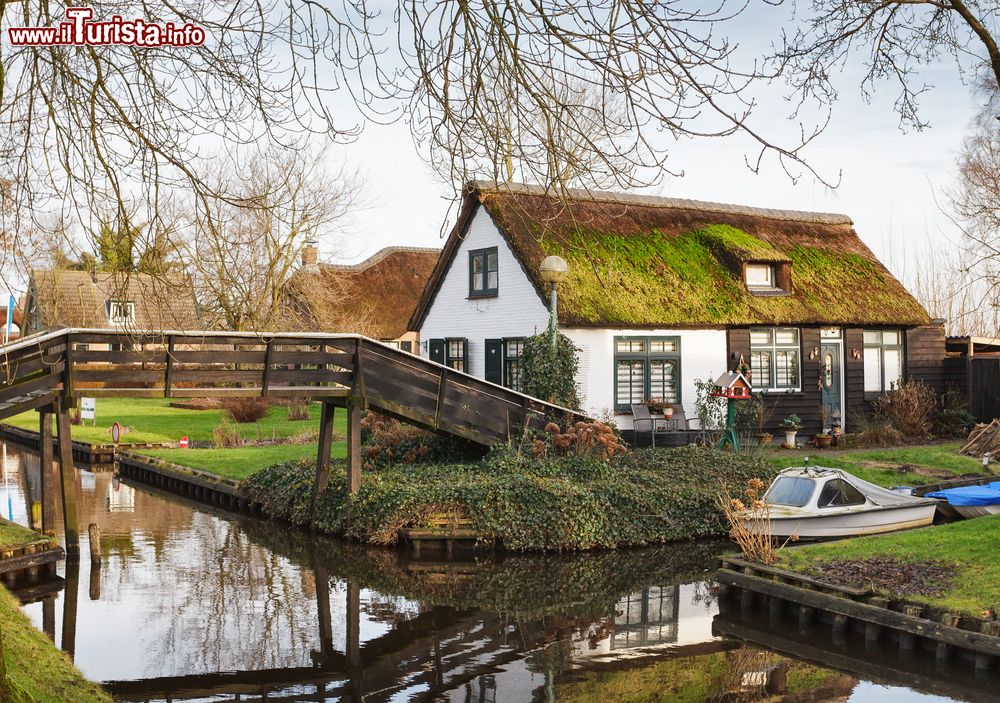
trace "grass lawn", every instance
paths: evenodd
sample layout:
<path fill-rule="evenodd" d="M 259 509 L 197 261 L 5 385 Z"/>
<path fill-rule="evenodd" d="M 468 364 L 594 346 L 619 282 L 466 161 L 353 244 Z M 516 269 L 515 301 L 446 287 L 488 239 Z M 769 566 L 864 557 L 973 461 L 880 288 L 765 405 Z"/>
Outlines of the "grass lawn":
<path fill-rule="evenodd" d="M 140 454 L 152 456 L 185 466 L 215 474 L 222 477 L 241 480 L 263 469 L 273 465 L 301 459 L 315 459 L 317 448 L 315 443 L 288 445 L 275 445 L 226 449 L 143 449 Z M 334 458 L 346 458 L 346 445 L 344 441 L 334 442 L 331 454 Z"/>
<path fill-rule="evenodd" d="M 986 608 L 1000 612 L 1000 561 L 996 556 L 996 546 L 1000 541 L 1000 516 L 989 516 L 944 525 L 901 532 L 784 549 L 781 553 L 781 566 L 801 571 L 813 563 L 873 557 L 893 557 L 903 562 L 914 563 L 937 561 L 955 566 L 954 574 L 941 594 L 932 596 L 908 596 L 911 600 L 979 617 Z"/>
<path fill-rule="evenodd" d="M 36 703 L 111 703 L 111 696 L 96 684 L 86 680 L 73 664 L 67 655 L 57 650 L 51 641 L 41 632 L 35 629 L 25 615 L 20 611 L 16 599 L 0 586 L 0 631 L 2 635 L 3 656 L 6 670 L 6 681 L 0 681 L 0 691 L 7 694 L 2 700 L 29 701 Z"/>
<path fill-rule="evenodd" d="M 35 531 L 0 518 L 0 548 L 4 548 L 27 544 L 35 542 L 48 542 L 49 538 Z"/>
<path fill-rule="evenodd" d="M 801 465 L 804 457 L 809 456 L 809 464 L 842 469 L 872 483 L 886 487 L 934 483 L 963 474 L 982 473 L 981 459 L 959 455 L 960 441 L 951 443 L 866 450 L 778 450 L 770 459 L 775 469 Z"/>
<path fill-rule="evenodd" d="M 212 430 L 221 422 L 224 410 L 188 410 L 169 407 L 170 398 L 97 398 L 96 403 L 96 427 L 89 424 L 72 427 L 72 439 L 95 443 L 111 443 L 110 429 L 115 420 L 128 430 L 122 434 L 122 443 L 145 443 L 176 442 L 185 435 L 191 440 L 212 440 Z M 248 438 L 286 437 L 318 429 L 320 405 L 314 404 L 309 407 L 310 420 L 288 421 L 286 406 L 273 406 L 259 423 L 247 423 L 240 425 L 241 433 Z M 31 411 L 9 418 L 4 422 L 29 430 L 38 431 L 38 413 Z M 343 433 L 347 418 L 341 411 L 336 418 L 337 431 Z"/>

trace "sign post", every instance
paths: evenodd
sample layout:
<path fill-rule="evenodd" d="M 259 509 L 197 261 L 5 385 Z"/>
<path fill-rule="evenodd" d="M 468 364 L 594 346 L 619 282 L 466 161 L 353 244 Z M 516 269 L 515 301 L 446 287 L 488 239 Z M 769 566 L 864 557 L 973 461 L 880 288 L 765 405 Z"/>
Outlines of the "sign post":
<path fill-rule="evenodd" d="M 91 420 L 94 426 L 96 426 L 96 402 L 95 398 L 81 397 L 80 401 L 81 403 L 81 420 Z"/>

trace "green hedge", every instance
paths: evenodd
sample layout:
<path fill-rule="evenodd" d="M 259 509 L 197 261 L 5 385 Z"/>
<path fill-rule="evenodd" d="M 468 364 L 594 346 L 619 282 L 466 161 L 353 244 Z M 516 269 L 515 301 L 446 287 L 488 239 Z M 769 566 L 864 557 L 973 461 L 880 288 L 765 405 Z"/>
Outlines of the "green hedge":
<path fill-rule="evenodd" d="M 635 451 L 608 461 L 590 457 L 552 457 L 537 460 L 509 448 L 494 451 L 475 464 L 398 466 L 364 473 L 361 490 L 353 499 L 346 499 L 346 477 L 342 465 L 332 470 L 330 488 L 312 505 L 313 463 L 294 462 L 271 467 L 251 477 L 243 484 L 253 500 L 260 503 L 267 514 L 327 532 L 374 544 L 393 544 L 400 528 L 425 525 L 431 514 L 453 509 L 469 518 L 479 532 L 513 550 L 568 550 L 632 546 L 718 535 L 725 533 L 715 498 L 723 482 L 738 491 L 751 477 L 765 477 L 772 473 L 765 460 L 709 449 L 689 447 L 675 449 Z"/>

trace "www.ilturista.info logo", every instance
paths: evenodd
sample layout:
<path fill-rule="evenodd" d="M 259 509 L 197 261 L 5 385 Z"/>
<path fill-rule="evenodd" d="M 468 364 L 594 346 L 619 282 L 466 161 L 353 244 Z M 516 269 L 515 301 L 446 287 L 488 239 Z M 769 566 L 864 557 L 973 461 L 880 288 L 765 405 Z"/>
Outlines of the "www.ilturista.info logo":
<path fill-rule="evenodd" d="M 59 22 L 58 26 L 40 27 L 8 27 L 8 36 L 11 44 L 24 46 L 87 45 L 130 45 L 140 47 L 172 46 L 176 47 L 199 46 L 205 43 L 206 33 L 203 28 L 189 22 L 181 25 L 169 21 L 163 24 L 151 23 L 141 19 L 125 19 L 118 14 L 106 21 L 92 21 L 93 9 L 89 7 L 68 7 L 65 11 L 66 21 Z"/>

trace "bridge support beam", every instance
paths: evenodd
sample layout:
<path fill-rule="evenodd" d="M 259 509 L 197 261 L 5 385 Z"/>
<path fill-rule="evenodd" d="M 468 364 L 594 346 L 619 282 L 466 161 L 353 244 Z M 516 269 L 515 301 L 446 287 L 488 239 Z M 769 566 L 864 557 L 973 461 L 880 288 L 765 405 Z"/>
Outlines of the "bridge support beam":
<path fill-rule="evenodd" d="M 42 532 L 55 531 L 56 515 L 56 486 L 53 463 L 52 432 L 52 412 L 48 406 L 39 410 L 40 435 L 39 440 L 39 454 L 42 516 L 41 514 Z"/>
<path fill-rule="evenodd" d="M 348 493 L 352 495 L 357 493 L 361 486 L 361 412 L 365 403 L 363 397 L 352 396 L 347 398 L 347 467 Z"/>
<path fill-rule="evenodd" d="M 79 534 L 76 499 L 75 480 L 75 473 L 72 452 L 71 427 L 69 415 L 65 408 L 60 408 L 57 417 L 57 424 L 61 488 L 67 561 L 78 561 L 80 557 Z"/>
<path fill-rule="evenodd" d="M 316 464 L 316 475 L 314 485 L 314 497 L 326 491 L 329 483 L 329 474 L 330 458 L 333 436 L 333 426 L 335 411 L 335 405 L 330 401 L 324 401 L 322 404 Z"/>

